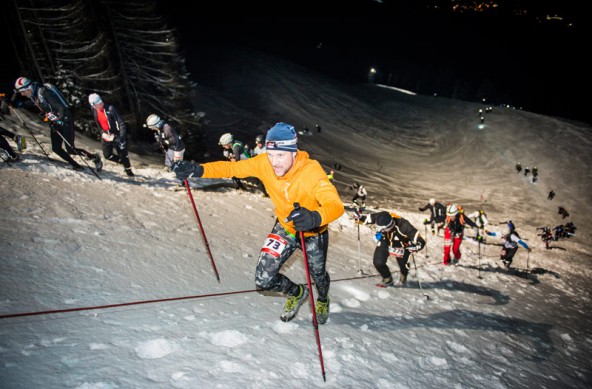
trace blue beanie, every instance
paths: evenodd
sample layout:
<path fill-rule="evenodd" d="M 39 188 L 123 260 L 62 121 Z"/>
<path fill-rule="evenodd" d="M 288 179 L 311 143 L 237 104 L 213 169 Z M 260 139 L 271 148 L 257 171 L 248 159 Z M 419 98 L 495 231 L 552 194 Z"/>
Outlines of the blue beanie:
<path fill-rule="evenodd" d="M 277 150 L 293 152 L 297 152 L 297 135 L 294 126 L 281 122 L 275 125 L 267 132 L 266 139 L 266 150 Z"/>

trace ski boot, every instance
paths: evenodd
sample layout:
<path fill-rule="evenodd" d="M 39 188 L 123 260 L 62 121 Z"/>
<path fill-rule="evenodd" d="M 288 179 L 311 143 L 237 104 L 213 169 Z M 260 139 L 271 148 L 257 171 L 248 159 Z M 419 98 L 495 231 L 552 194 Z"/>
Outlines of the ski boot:
<path fill-rule="evenodd" d="M 317 318 L 318 324 L 325 324 L 328 318 L 329 311 L 329 307 L 330 301 L 328 297 L 326 302 L 324 302 L 317 300 L 315 307 L 315 310 Z"/>

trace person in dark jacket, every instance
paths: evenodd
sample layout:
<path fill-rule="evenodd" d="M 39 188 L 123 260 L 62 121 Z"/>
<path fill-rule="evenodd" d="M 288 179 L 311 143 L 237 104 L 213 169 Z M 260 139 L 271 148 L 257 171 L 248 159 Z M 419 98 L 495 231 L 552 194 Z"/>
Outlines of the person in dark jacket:
<path fill-rule="evenodd" d="M 457 263 L 461 257 L 460 247 L 464 234 L 464 230 L 466 225 L 473 227 L 476 231 L 477 240 L 482 240 L 482 238 L 478 232 L 478 226 L 469 218 L 465 216 L 462 207 L 455 205 L 457 204 L 452 204 L 447 207 L 446 214 L 446 226 L 444 234 L 444 256 L 443 261 L 444 265 L 451 265 L 451 257 L 450 254 L 451 248 L 455 258 L 452 263 Z"/>
<path fill-rule="evenodd" d="M 95 167 L 98 172 L 102 169 L 102 163 L 99 153 L 94 154 L 80 148 L 76 148 L 74 144 L 75 136 L 73 121 L 73 117 L 66 100 L 60 90 L 53 85 L 48 83 L 39 85 L 37 82 L 33 82 L 25 77 L 19 77 L 15 83 L 15 90 L 28 99 L 23 105 L 31 107 L 36 107 L 45 117 L 49 123 L 51 134 L 52 151 L 66 161 L 76 170 L 80 170 L 83 168 L 70 156 L 76 154 L 89 158 L 95 163 Z"/>
<path fill-rule="evenodd" d="M 131 168 L 131 164 L 128 156 L 127 141 L 127 130 L 126 123 L 112 104 L 105 104 L 97 93 L 93 93 L 89 95 L 89 103 L 92 108 L 93 117 L 101 132 L 101 141 L 103 152 L 103 157 L 107 160 L 122 164 L 125 172 L 128 176 L 135 176 Z M 114 154 L 114 149 L 116 150 L 117 154 Z"/>
<path fill-rule="evenodd" d="M 502 242 L 502 249 L 500 257 L 505 266 L 508 270 L 518 249 L 519 244 L 525 248 L 528 252 L 532 251 L 526 243 L 522 241 L 519 235 L 515 229 L 513 224 L 508 224 L 502 228 L 502 232 L 495 232 L 485 231 L 489 236 L 500 237 Z"/>
<path fill-rule="evenodd" d="M 425 225 L 431 224 L 431 229 L 432 235 L 439 233 L 440 229 L 444 227 L 445 222 L 446 218 L 446 209 L 444 205 L 438 202 L 432 197 L 427 204 L 423 207 L 417 209 L 422 212 L 429 209 L 431 213 L 429 221 L 427 218 L 424 222 L 424 226 Z"/>
<path fill-rule="evenodd" d="M 410 254 L 418 251 L 425 247 L 425 240 L 414 226 L 407 220 L 393 213 L 382 211 L 366 215 L 361 215 L 354 212 L 354 218 L 365 224 L 376 225 L 376 229 L 377 233 L 375 237 L 377 242 L 373 257 L 373 263 L 376 269 L 382 275 L 382 282 L 378 283 L 376 287 L 388 287 L 394 285 L 392 275 L 387 265 L 387 261 L 390 256 L 395 256 L 400 270 L 400 276 L 398 285 L 405 285 L 409 269 L 409 264 L 408 262 Z"/>
<path fill-rule="evenodd" d="M 24 137 L 17 135 L 2 127 L 0 127 L 0 147 L 2 154 L 2 159 L 6 162 L 17 162 L 20 160 L 20 156 L 14 151 L 4 137 L 12 138 L 17 145 L 18 152 L 27 147 L 26 146 L 26 142 Z"/>
<path fill-rule="evenodd" d="M 152 114 L 146 118 L 146 126 L 155 132 L 155 138 L 165 155 L 165 166 L 171 168 L 172 164 L 184 160 L 185 145 L 180 135 L 172 126 L 167 123 L 156 114 Z"/>

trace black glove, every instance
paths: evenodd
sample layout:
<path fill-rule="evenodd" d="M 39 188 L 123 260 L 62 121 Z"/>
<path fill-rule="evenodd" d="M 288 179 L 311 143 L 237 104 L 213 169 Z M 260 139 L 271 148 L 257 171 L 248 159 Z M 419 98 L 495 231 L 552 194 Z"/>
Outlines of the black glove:
<path fill-rule="evenodd" d="M 173 163 L 171 167 L 172 171 L 175 173 L 177 178 L 182 181 L 192 177 L 202 177 L 204 169 L 201 165 L 195 165 L 188 161 L 178 161 Z"/>
<path fill-rule="evenodd" d="M 286 219 L 287 222 L 292 221 L 296 230 L 299 231 L 309 231 L 320 226 L 321 220 L 320 214 L 316 211 L 311 211 L 305 208 L 299 207 L 295 207 L 290 214 Z"/>

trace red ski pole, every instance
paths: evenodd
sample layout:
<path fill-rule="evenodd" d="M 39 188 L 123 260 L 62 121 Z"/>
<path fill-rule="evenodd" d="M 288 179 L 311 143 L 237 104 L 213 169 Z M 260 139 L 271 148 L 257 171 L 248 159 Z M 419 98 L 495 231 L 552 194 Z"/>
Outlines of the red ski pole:
<path fill-rule="evenodd" d="M 200 230 L 205 245 L 209 255 L 214 272 L 219 283 L 220 283 L 220 278 L 210 249 L 203 227 L 199 216 L 189 184 L 187 178 L 184 182 L 195 213 Z"/>
<path fill-rule="evenodd" d="M 301 231 L 300 234 L 301 245 L 303 254 L 304 263 L 307 279 L 308 287 L 310 292 L 309 297 L 313 320 L 313 324 L 315 331 L 316 340 L 318 348 L 319 356 L 323 379 L 326 383 L 326 378 L 320 338 L 317 319 L 312 290 L 312 286 L 310 274 L 307 257 L 305 241 L 304 236 L 304 232 Z"/>

